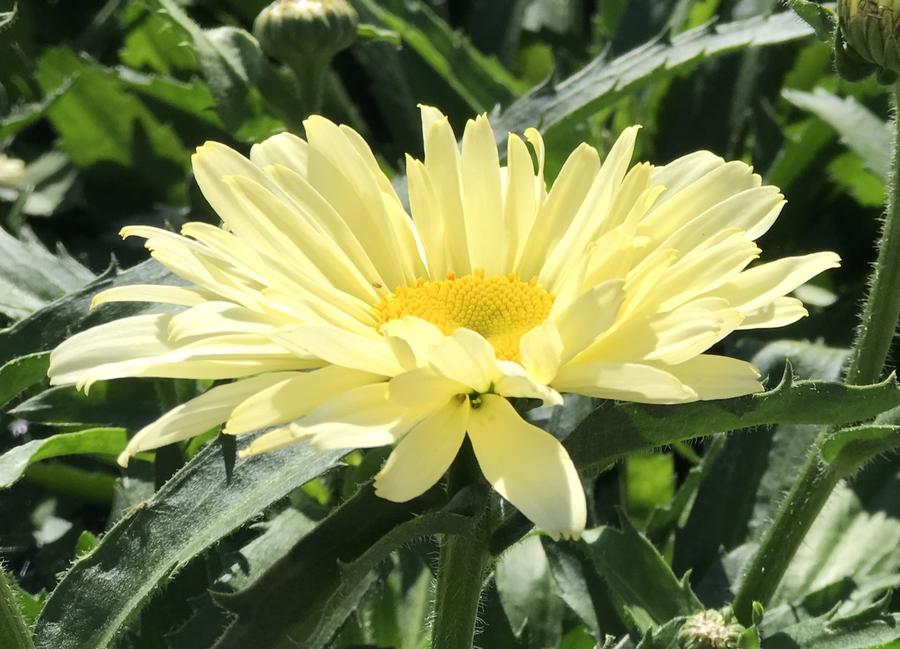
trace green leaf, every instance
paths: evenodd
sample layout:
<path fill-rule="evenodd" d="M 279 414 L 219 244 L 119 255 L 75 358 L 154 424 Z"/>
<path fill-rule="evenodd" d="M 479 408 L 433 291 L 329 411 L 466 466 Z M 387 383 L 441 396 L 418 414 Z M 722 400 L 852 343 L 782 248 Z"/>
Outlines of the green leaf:
<path fill-rule="evenodd" d="M 297 487 L 335 466 L 343 452 L 316 453 L 305 443 L 271 453 L 238 459 L 232 471 L 227 470 L 220 443 L 214 443 L 202 450 L 149 500 L 134 508 L 103 537 L 95 550 L 77 562 L 63 578 L 47 602 L 36 627 L 35 642 L 39 649 L 80 649 L 87 646 L 106 647 L 118 637 L 152 594 L 197 555 Z"/>
<path fill-rule="evenodd" d="M 576 614 L 595 637 L 601 639 L 605 634 L 618 635 L 626 632 L 620 613 L 612 602 L 608 588 L 588 557 L 583 543 L 563 542 L 554 542 L 545 537 L 541 537 L 553 576 L 561 597 L 564 601 Z"/>
<path fill-rule="evenodd" d="M 49 352 L 38 352 L 13 359 L 0 366 L 0 408 L 4 407 L 13 399 L 28 388 L 41 382 L 46 379 L 49 362 Z"/>
<path fill-rule="evenodd" d="M 7 488 L 16 482 L 25 472 L 28 467 L 39 461 L 62 456 L 93 454 L 115 457 L 123 450 L 127 442 L 127 436 L 124 428 L 95 428 L 76 432 L 59 434 L 48 438 L 33 440 L 13 448 L 0 455 L 0 489 Z"/>
<path fill-rule="evenodd" d="M 564 442 L 577 467 L 584 468 L 607 464 L 630 453 L 707 435 L 774 423 L 839 425 L 871 418 L 900 404 L 900 386 L 893 375 L 881 383 L 868 386 L 849 386 L 831 382 L 804 380 L 794 382 L 788 372 L 774 390 L 736 398 L 676 405 L 654 405 L 618 402 L 602 402 L 575 430 Z"/>
<path fill-rule="evenodd" d="M 123 19 L 130 23 L 130 28 L 124 40 L 124 46 L 119 55 L 121 62 L 133 69 L 143 69 L 169 75 L 186 72 L 192 72 L 198 70 L 198 63 L 193 51 L 186 43 L 190 38 L 189 34 L 166 13 L 151 10 L 141 3 L 132 3 L 126 6 Z"/>
<path fill-rule="evenodd" d="M 39 101 L 17 106 L 0 121 L 0 142 L 15 135 L 44 117 L 51 106 L 64 94 L 68 91 L 72 84 L 74 78 L 61 83 L 56 89 L 48 93 Z"/>
<path fill-rule="evenodd" d="M 211 589 L 218 592 L 231 592 L 247 587 L 290 551 L 297 541 L 314 529 L 316 523 L 298 510 L 289 507 L 269 521 L 258 526 L 263 532 L 239 551 L 231 560 L 228 566 L 213 583 Z M 192 614 L 182 626 L 166 636 L 168 649 L 204 649 L 213 645 L 231 621 L 230 614 L 214 602 L 212 593 L 208 590 L 191 601 Z"/>
<path fill-rule="evenodd" d="M 120 273 L 114 266 L 99 277 L 82 288 L 66 295 L 11 326 L 0 331 L 0 362 L 5 363 L 24 354 L 50 350 L 72 334 L 108 321 L 158 308 L 158 305 L 145 303 L 118 303 L 105 305 L 94 311 L 89 310 L 91 299 L 97 293 L 111 287 L 132 284 L 182 284 L 183 280 L 177 277 L 154 260 L 149 260 Z"/>
<path fill-rule="evenodd" d="M 806 621 L 789 627 L 764 639 L 762 643 L 762 649 L 895 649 L 900 643 L 900 614 L 874 613 L 833 621 L 821 618 Z"/>
<path fill-rule="evenodd" d="M 87 395 L 72 386 L 58 386 L 52 387 L 26 400 L 10 411 L 11 415 L 33 422 L 66 426 L 123 426 L 127 428 L 138 429 L 162 414 L 158 388 L 164 380 L 120 379 L 98 382 L 92 386 Z M 174 407 L 178 403 L 170 403 L 167 407 Z"/>
<path fill-rule="evenodd" d="M 514 635 L 522 639 L 525 646 L 538 648 L 555 647 L 560 641 L 562 634 L 563 603 L 556 592 L 550 566 L 539 536 L 531 535 L 514 545 L 500 557 L 495 570 L 495 581 L 500 600 Z"/>
<path fill-rule="evenodd" d="M 525 91 L 526 87 L 520 82 L 496 60 L 484 56 L 461 35 L 454 33 L 425 3 L 409 3 L 402 0 L 392 0 L 377 2 L 373 0 L 356 0 L 365 13 L 374 16 L 378 21 L 399 34 L 404 44 L 414 50 L 459 96 L 465 100 L 473 112 L 487 112 L 499 104 L 507 104 L 511 99 Z"/>
<path fill-rule="evenodd" d="M 786 100 L 801 109 L 811 112 L 834 129 L 839 135 L 842 142 L 862 159 L 866 166 L 884 182 L 889 178 L 891 154 L 890 147 L 893 140 L 893 129 L 886 123 L 852 97 L 841 98 L 821 88 L 816 88 L 813 93 L 789 89 L 782 90 L 782 95 Z"/>
<path fill-rule="evenodd" d="M 226 127 L 240 139 L 258 140 L 283 128 L 281 123 L 265 114 L 262 108 L 262 100 L 255 84 L 261 68 L 266 62 L 256 40 L 246 31 L 232 27 L 221 27 L 205 31 L 173 0 L 156 0 L 157 4 L 192 38 L 195 53 L 205 80 L 215 98 L 215 108 Z"/>
<path fill-rule="evenodd" d="M 546 132 L 573 128 L 587 117 L 651 84 L 667 79 L 696 65 L 742 49 L 784 43 L 807 37 L 814 32 L 791 11 L 765 17 L 761 16 L 719 25 L 707 25 L 675 36 L 667 43 L 648 43 L 612 60 L 599 57 L 575 74 L 556 85 L 536 89 L 512 104 L 493 124 L 496 133 L 505 143 L 507 131 L 521 131 L 531 126 L 539 127 Z"/>
<path fill-rule="evenodd" d="M 47 250 L 36 236 L 27 228 L 21 231 L 18 240 L 0 228 L 0 313 L 13 320 L 17 320 L 31 313 L 67 293 L 79 289 L 96 277 L 91 272 L 70 256 L 61 248 L 54 254 Z"/>
<path fill-rule="evenodd" d="M 189 167 L 189 156 L 170 126 L 160 121 L 139 101 L 127 92 L 115 72 L 89 60 L 80 58 L 64 47 L 44 51 L 38 62 L 37 79 L 47 93 L 73 78 L 72 86 L 47 109 L 48 118 L 59 135 L 58 145 L 78 167 L 86 168 L 102 162 L 121 165 L 157 194 L 173 198 L 184 191 L 183 182 Z"/>
<path fill-rule="evenodd" d="M 249 588 L 232 595 L 218 595 L 216 601 L 239 616 L 216 645 L 214 649 L 241 649 L 249 646 L 292 647 L 298 642 L 308 649 L 317 649 L 324 646 L 373 583 L 376 576 L 373 571 L 393 550 L 415 538 L 438 533 L 463 534 L 470 530 L 475 517 L 472 507 L 476 486 L 464 489 L 442 508 L 436 509 L 444 497 L 442 489 L 436 488 L 408 503 L 396 504 L 377 497 L 370 486 L 366 486 L 321 523 Z"/>
<path fill-rule="evenodd" d="M 792 9 L 806 22 L 814 29 L 817 37 L 824 42 L 829 43 L 833 42 L 833 34 L 837 24 L 837 18 L 833 9 L 809 0 L 787 0 L 788 6 Z"/>
<path fill-rule="evenodd" d="M 656 453 L 647 455 L 633 455 L 626 458 L 624 463 L 627 510 L 629 517 L 641 530 L 645 528 L 651 514 L 655 508 L 665 506 L 673 499 L 675 482 L 674 467 L 674 459 L 671 453 Z"/>
<path fill-rule="evenodd" d="M 884 425 L 865 425 L 842 429 L 831 434 L 823 443 L 821 447 L 822 456 L 825 461 L 840 468 L 840 472 L 844 475 L 850 475 L 866 462 L 873 457 L 890 451 L 900 446 L 900 426 Z"/>
<path fill-rule="evenodd" d="M 642 630 L 663 624 L 676 617 L 689 615 L 703 608 L 685 580 L 679 581 L 663 558 L 649 540 L 641 534 L 623 517 L 622 530 L 606 526 L 586 532 L 584 536 L 587 552 L 614 594 L 629 613 L 636 627 Z"/>
<path fill-rule="evenodd" d="M 31 639 L 31 635 L 21 613 L 9 578 L 4 570 L 0 569 L 0 647 L 7 649 L 33 649 L 34 645 Z"/>

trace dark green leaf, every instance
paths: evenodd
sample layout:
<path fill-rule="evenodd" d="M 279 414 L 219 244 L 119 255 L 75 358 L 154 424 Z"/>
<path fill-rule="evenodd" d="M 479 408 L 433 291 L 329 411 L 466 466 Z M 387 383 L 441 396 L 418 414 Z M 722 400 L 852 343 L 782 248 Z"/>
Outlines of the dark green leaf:
<path fill-rule="evenodd" d="M 0 366 L 0 408 L 6 406 L 10 401 L 28 388 L 46 379 L 47 371 L 49 364 L 49 352 L 38 352 L 13 359 Z"/>
<path fill-rule="evenodd" d="M 860 157 L 868 168 L 884 181 L 889 177 L 891 154 L 890 147 L 893 140 L 893 129 L 886 123 L 852 97 L 839 97 L 821 88 L 817 88 L 813 93 L 803 92 L 798 90 L 786 89 L 782 92 L 782 96 L 797 107 L 812 113 L 829 125 L 839 134 L 841 141 Z"/>
<path fill-rule="evenodd" d="M 679 581 L 652 543 L 623 518 L 623 530 L 604 527 L 584 533 L 587 552 L 614 594 L 629 613 L 636 627 L 642 630 L 663 624 L 676 617 L 689 615 L 703 608 L 685 580 Z"/>
<path fill-rule="evenodd" d="M 496 565 L 495 576 L 497 592 L 513 633 L 523 640 L 525 646 L 539 648 L 558 646 L 562 633 L 563 602 L 556 593 L 549 563 L 539 536 L 531 535 L 513 546 L 502 555 Z"/>
<path fill-rule="evenodd" d="M 511 105 L 494 124 L 495 132 L 505 141 L 507 131 L 521 131 L 534 125 L 545 131 L 572 128 L 585 118 L 648 85 L 668 78 L 695 65 L 741 49 L 789 42 L 809 36 L 814 32 L 791 12 L 785 12 L 765 17 L 759 17 L 713 26 L 705 26 L 673 37 L 669 43 L 649 43 L 610 61 L 598 58 L 577 73 L 553 86 L 536 89 Z"/>
<path fill-rule="evenodd" d="M 475 515 L 471 506 L 475 487 L 466 488 L 442 508 L 435 509 L 444 497 L 441 489 L 437 488 L 407 503 L 397 504 L 378 498 L 370 486 L 366 486 L 319 525 L 249 588 L 233 595 L 219 595 L 216 600 L 239 616 L 216 645 L 214 649 L 241 649 L 254 644 L 276 648 L 296 646 L 298 642 L 308 649 L 322 648 L 372 584 L 376 576 L 373 571 L 391 551 L 417 537 L 440 533 L 462 534 L 470 529 Z M 283 597 L 286 591 L 293 592 L 290 598 Z"/>
<path fill-rule="evenodd" d="M 67 293 L 79 289 L 96 277 L 91 272 L 61 249 L 55 254 L 49 252 L 30 230 L 23 228 L 18 239 L 0 228 L 0 313 L 16 321 Z"/>
<path fill-rule="evenodd" d="M 229 482 L 221 455 L 220 445 L 215 442 L 200 452 L 148 501 L 136 507 L 105 535 L 96 549 L 76 563 L 61 581 L 47 602 L 36 627 L 35 642 L 40 649 L 80 649 L 87 646 L 106 647 L 122 632 L 153 593 L 198 554 L 295 488 L 335 466 L 342 452 L 315 453 L 306 445 L 298 445 L 272 453 L 238 459 Z"/>

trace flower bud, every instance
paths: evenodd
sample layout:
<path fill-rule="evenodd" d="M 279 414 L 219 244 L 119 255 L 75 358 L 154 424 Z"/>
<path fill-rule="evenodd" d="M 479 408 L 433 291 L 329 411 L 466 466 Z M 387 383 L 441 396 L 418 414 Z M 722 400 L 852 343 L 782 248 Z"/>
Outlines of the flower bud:
<path fill-rule="evenodd" d="M 839 25 L 847 48 L 844 55 L 859 62 L 875 66 L 881 77 L 889 80 L 900 73 L 900 8 L 900 0 L 838 0 Z"/>
<path fill-rule="evenodd" d="M 351 45 L 356 38 L 358 17 L 354 9 L 344 0 L 276 0 L 260 12 L 254 23 L 254 33 L 262 48 L 268 55 L 287 64 L 293 68 L 326 65 L 337 53 Z"/>
<path fill-rule="evenodd" d="M 737 649 L 744 628 L 740 625 L 730 621 L 721 612 L 714 610 L 706 610 L 689 617 L 682 626 L 678 636 L 682 649 Z"/>

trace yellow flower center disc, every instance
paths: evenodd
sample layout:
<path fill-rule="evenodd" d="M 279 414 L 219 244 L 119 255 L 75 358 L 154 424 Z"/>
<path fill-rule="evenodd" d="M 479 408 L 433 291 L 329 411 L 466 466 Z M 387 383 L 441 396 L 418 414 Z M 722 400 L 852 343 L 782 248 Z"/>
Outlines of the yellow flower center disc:
<path fill-rule="evenodd" d="M 483 271 L 479 269 L 472 274 L 457 278 L 454 274 L 449 274 L 447 279 L 432 281 L 419 280 L 415 287 L 401 286 L 378 305 L 380 316 L 379 326 L 388 321 L 406 316 L 414 316 L 435 324 L 443 333 L 448 334 L 461 327 L 476 331 L 491 343 L 499 359 L 508 360 L 519 360 L 519 341 L 522 335 L 543 322 L 549 314 L 555 297 L 536 284 L 536 278 L 527 283 L 520 280 L 514 275 L 485 277 Z"/>

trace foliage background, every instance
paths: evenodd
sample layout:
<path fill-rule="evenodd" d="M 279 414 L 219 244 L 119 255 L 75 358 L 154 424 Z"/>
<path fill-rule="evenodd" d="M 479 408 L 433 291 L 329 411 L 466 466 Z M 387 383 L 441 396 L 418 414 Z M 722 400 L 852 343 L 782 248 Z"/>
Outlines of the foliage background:
<path fill-rule="evenodd" d="M 299 539 L 309 565 L 294 559 L 293 630 L 313 646 L 424 646 L 435 544 L 429 535 L 460 523 L 452 509 L 430 519 L 368 501 L 362 485 L 385 457 L 380 450 L 357 455 L 318 478 L 338 457 L 283 456 L 235 469 L 235 494 L 251 480 L 272 481 L 271 470 L 290 477 L 234 507 L 220 491 L 220 447 L 197 442 L 161 450 L 123 472 L 111 462 L 127 434 L 208 386 L 189 381 L 126 380 L 96 385 L 88 398 L 69 388 L 46 389 L 46 353 L 69 332 L 134 311 L 135 305 L 108 305 L 88 315 L 89 295 L 112 283 L 166 279 L 138 243 L 118 239 L 121 226 L 138 223 L 177 229 L 185 220 L 217 221 L 191 178 L 189 157 L 196 146 L 211 138 L 247 152 L 251 143 L 285 129 L 303 133 L 297 91 L 289 72 L 263 56 L 247 32 L 264 3 L 257 0 L 118 0 L 73 2 L 31 0 L 0 4 L 7 13 L 0 35 L 0 151 L 26 162 L 23 182 L 0 191 L 0 454 L 0 558 L 15 583 L 26 619 L 33 622 L 63 573 L 123 516 L 146 536 L 144 545 L 129 546 L 121 525 L 61 583 L 37 628 L 37 646 L 213 647 L 230 620 L 207 592 L 244 589 Z M 777 385 L 788 357 L 799 376 L 836 380 L 851 340 L 874 249 L 890 157 L 887 94 L 872 80 L 850 85 L 833 74 L 830 48 L 813 37 L 812 29 L 773 0 L 461 0 L 457 1 L 355 0 L 365 28 L 358 43 L 334 59 L 322 112 L 362 132 L 400 188 L 404 153 L 422 156 L 417 102 L 440 106 L 458 130 L 475 113 L 489 111 L 499 133 L 535 125 L 546 131 L 549 175 L 553 176 L 574 144 L 586 140 L 604 153 L 624 125 L 643 124 L 636 157 L 660 163 L 701 148 L 752 164 L 768 183 L 780 186 L 790 202 L 763 244 L 766 259 L 826 249 L 839 251 L 845 265 L 801 290 L 812 316 L 784 331 L 752 332 L 728 340 L 726 353 L 754 360 Z M 484 602 L 482 646 L 586 649 L 612 635 L 615 646 L 670 647 L 678 618 L 699 606 L 722 606 L 816 433 L 817 428 L 782 425 L 631 456 L 592 481 L 593 522 L 604 527 L 596 541 L 556 545 L 532 536 L 503 555 Z M 890 590 L 900 582 L 900 466 L 895 456 L 878 458 L 836 492 L 796 559 L 761 627 L 764 647 L 900 647 L 893 629 L 900 603 Z M 245 616 L 286 591 L 264 589 L 223 604 Z M 388 533 L 369 524 L 378 514 L 401 532 L 378 552 L 364 554 Z M 330 526 L 316 524 L 345 500 L 352 510 Z M 835 643 L 821 635 L 825 616 L 838 622 Z M 155 509 L 186 512 L 155 526 Z M 312 568 L 342 560 L 346 573 Z M 108 636 L 92 636 L 99 618 Z"/>

